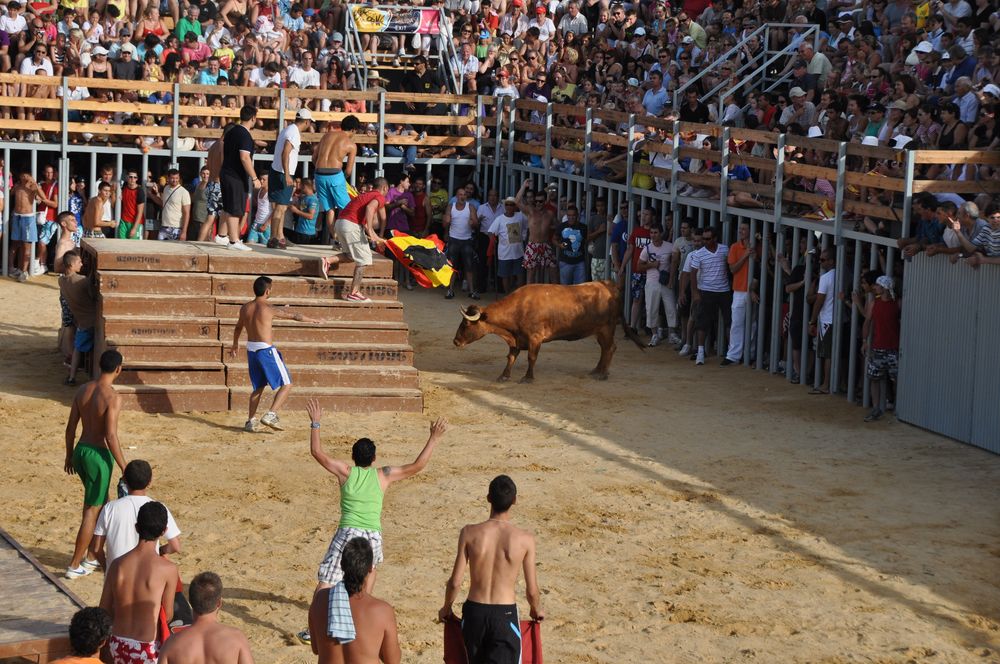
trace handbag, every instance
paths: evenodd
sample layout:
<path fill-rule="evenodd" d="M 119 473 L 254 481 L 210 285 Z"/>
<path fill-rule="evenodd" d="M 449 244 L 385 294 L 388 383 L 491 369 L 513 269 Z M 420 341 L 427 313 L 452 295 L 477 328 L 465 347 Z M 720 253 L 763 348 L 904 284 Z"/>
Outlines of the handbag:
<path fill-rule="evenodd" d="M 669 284 L 670 278 L 670 273 L 665 270 L 658 270 L 658 278 L 659 284 L 665 286 Z"/>

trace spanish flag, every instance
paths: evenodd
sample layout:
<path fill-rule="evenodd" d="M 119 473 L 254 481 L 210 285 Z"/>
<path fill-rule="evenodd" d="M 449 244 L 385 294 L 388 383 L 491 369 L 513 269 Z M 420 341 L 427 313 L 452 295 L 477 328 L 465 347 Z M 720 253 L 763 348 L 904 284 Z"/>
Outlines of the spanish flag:
<path fill-rule="evenodd" d="M 347 191 L 350 199 L 356 198 L 359 194 L 358 190 L 352 184 L 348 182 L 347 185 Z"/>
<path fill-rule="evenodd" d="M 451 284 L 454 270 L 443 252 L 443 243 L 436 235 L 420 238 L 397 231 L 392 231 L 392 236 L 386 243 L 387 248 L 397 260 L 413 274 L 418 284 L 424 288 L 445 287 Z"/>

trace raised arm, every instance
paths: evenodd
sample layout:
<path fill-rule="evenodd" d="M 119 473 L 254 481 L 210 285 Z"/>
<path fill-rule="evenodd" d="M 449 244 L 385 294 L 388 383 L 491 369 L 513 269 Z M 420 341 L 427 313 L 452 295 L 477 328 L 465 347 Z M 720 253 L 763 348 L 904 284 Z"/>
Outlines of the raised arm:
<path fill-rule="evenodd" d="M 380 480 L 383 490 L 393 482 L 408 478 L 422 471 L 429 461 L 435 447 L 448 429 L 447 421 L 443 418 L 439 418 L 430 425 L 430 435 L 424 447 L 413 463 L 398 467 L 386 466 L 381 468 Z"/>
<path fill-rule="evenodd" d="M 522 184 L 515 197 L 516 204 L 521 212 L 527 216 L 530 216 L 532 210 L 531 206 L 526 204 L 524 200 L 524 194 L 530 184 L 530 179 L 525 179 Z"/>
<path fill-rule="evenodd" d="M 327 455 L 323 449 L 320 437 L 320 429 L 322 410 L 317 399 L 310 399 L 307 405 L 307 412 L 310 418 L 310 449 L 312 457 L 322 466 L 337 477 L 341 484 L 347 480 L 350 470 L 348 464 Z"/>
<path fill-rule="evenodd" d="M 446 585 L 446 592 L 443 606 L 439 611 L 438 618 L 442 621 L 446 620 L 453 615 L 452 606 L 461 587 L 468 561 L 465 529 L 464 527 L 460 533 L 458 544 L 458 549 L 452 573 Z"/>

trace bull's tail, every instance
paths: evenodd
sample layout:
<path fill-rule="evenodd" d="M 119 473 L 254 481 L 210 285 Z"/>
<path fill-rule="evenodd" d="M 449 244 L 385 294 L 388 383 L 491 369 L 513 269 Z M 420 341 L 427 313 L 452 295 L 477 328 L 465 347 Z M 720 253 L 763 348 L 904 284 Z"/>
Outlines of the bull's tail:
<path fill-rule="evenodd" d="M 621 316 L 623 329 L 626 337 L 632 341 L 640 350 L 645 351 L 646 347 L 641 338 L 637 334 L 635 330 L 628 325 L 623 316 Z"/>
<path fill-rule="evenodd" d="M 610 293 L 612 297 L 612 306 L 617 319 L 621 321 L 625 336 L 633 342 L 640 350 L 645 351 L 646 346 L 633 329 L 631 329 L 624 316 L 623 309 L 623 288 L 614 282 L 609 280 L 603 282 Z"/>

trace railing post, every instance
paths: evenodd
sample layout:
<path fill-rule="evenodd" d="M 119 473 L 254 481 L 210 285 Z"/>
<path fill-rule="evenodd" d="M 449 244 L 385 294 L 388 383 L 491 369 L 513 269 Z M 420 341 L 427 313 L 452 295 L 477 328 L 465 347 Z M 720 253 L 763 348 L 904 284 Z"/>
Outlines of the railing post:
<path fill-rule="evenodd" d="M 729 214 L 727 201 L 728 197 L 728 177 L 730 154 L 729 146 L 730 134 L 730 127 L 723 127 L 721 133 L 719 146 L 721 154 L 721 171 L 719 208 L 720 214 L 720 224 L 724 229 L 728 228 L 729 222 Z"/>
<path fill-rule="evenodd" d="M 501 146 L 503 127 L 503 114 L 506 109 L 506 105 L 508 98 L 512 102 L 514 101 L 505 94 L 496 98 L 496 126 L 494 136 L 495 142 L 494 151 L 495 185 L 499 193 L 503 192 L 502 183 L 502 179 Z"/>
<path fill-rule="evenodd" d="M 286 92 L 285 88 L 279 88 L 278 108 L 277 115 L 277 131 L 280 133 L 284 128 L 285 122 L 286 102 L 287 104 Z"/>
<path fill-rule="evenodd" d="M 172 113 L 172 130 L 170 150 L 170 168 L 178 168 L 177 149 L 179 134 L 179 114 L 180 92 L 180 85 L 175 82 L 173 86 Z"/>
<path fill-rule="evenodd" d="M 375 177 L 384 177 L 384 166 L 383 162 L 385 130 L 385 89 L 380 89 L 378 96 L 378 119 L 377 142 L 376 165 Z"/>
<path fill-rule="evenodd" d="M 780 303 L 784 301 L 783 285 L 784 277 L 783 273 L 780 269 L 776 269 L 772 294 L 771 331 L 771 344 L 769 356 L 769 373 L 777 372 L 780 347 L 778 332 L 781 328 Z M 785 134 L 781 133 L 778 137 L 776 149 L 776 159 L 774 179 L 774 187 L 775 193 L 773 209 L 775 218 L 774 231 L 777 241 L 783 247 L 782 210 L 782 185 L 784 165 L 785 143 Z M 793 243 L 790 265 L 793 267 L 798 250 L 797 239 Z M 791 376 L 791 367 L 789 362 L 786 368 L 786 375 Z"/>
<path fill-rule="evenodd" d="M 679 230 L 681 221 L 680 208 L 678 199 L 679 165 L 680 129 L 680 120 L 675 120 L 672 127 L 671 169 L 669 191 L 675 237 Z"/>
<path fill-rule="evenodd" d="M 476 172 L 480 177 L 482 183 L 486 183 L 487 179 L 484 173 L 482 154 L 482 130 L 484 126 L 484 115 L 485 107 L 483 104 L 483 95 L 477 95 L 475 103 L 477 112 L 476 125 L 475 147 L 476 153 Z M 485 188 L 483 188 L 484 198 L 485 201 Z"/>
<path fill-rule="evenodd" d="M 550 102 L 546 104 L 545 127 L 545 137 L 544 158 L 543 171 L 549 171 L 551 168 L 551 162 L 553 115 L 553 103 Z"/>
<path fill-rule="evenodd" d="M 4 202 L 11 201 L 10 192 L 8 187 L 11 161 L 9 148 L 4 148 L 4 169 L 2 175 L 2 183 L 0 183 L 0 190 L 3 194 Z M 2 268 L 3 276 L 9 276 L 9 233 L 4 232 L 2 238 Z M 8 229 L 11 228 L 10 220 L 12 216 L 13 205 L 9 203 L 4 206 L 1 218 L 5 220 L 4 227 Z"/>
<path fill-rule="evenodd" d="M 61 123 L 60 134 L 61 158 L 66 159 L 68 148 L 69 99 L 69 94 L 68 77 L 63 76 L 61 82 L 62 95 L 61 104 Z M 62 192 L 62 185 L 60 185 L 60 192 Z"/>
<path fill-rule="evenodd" d="M 625 195 L 629 205 L 628 231 L 630 237 L 635 225 L 635 210 L 632 187 L 633 171 L 633 161 L 632 156 L 635 144 L 634 139 L 635 114 L 630 113 L 628 117 Z M 632 305 L 632 298 L 626 295 L 624 304 L 626 319 L 631 327 Z M 626 280 L 625 285 L 625 291 L 628 295 L 632 274 L 631 263 L 625 269 Z"/>
<path fill-rule="evenodd" d="M 509 111 L 509 120 L 508 124 L 507 153 L 506 157 L 507 165 L 508 189 L 512 191 L 518 189 L 520 185 L 516 185 L 515 181 L 514 164 L 515 145 L 516 135 L 515 125 L 517 109 L 516 108 L 516 100 L 511 100 Z"/>

